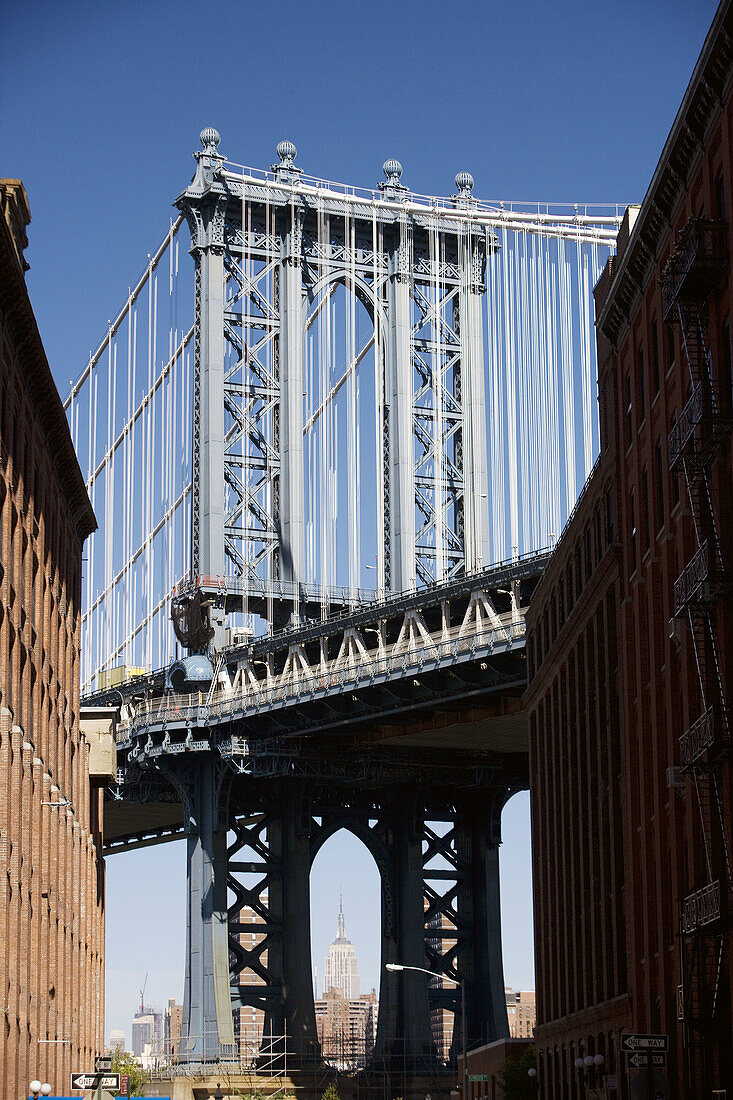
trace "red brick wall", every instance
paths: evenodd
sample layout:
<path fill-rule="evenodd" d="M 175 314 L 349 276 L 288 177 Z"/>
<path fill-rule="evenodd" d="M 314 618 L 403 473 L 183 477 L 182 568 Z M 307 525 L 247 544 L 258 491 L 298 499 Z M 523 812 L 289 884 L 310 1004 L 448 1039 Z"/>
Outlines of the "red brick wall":
<path fill-rule="evenodd" d="M 0 1096 L 9 1100 L 28 1096 L 28 1083 L 35 1078 L 51 1083 L 54 1094 L 67 1092 L 70 1071 L 91 1066 L 103 1043 L 104 869 L 101 853 L 101 791 L 89 788 L 88 747 L 79 730 L 79 656 L 81 555 L 84 535 L 76 520 L 58 469 L 71 459 L 49 444 L 41 412 L 31 398 L 27 379 L 33 368 L 14 337 L 20 317 L 10 310 L 28 311 L 23 287 L 17 280 L 10 294 L 10 267 L 4 267 L 0 331 L 0 987 L 3 991 L 0 1036 Z M 69 799 L 71 807 L 55 808 L 41 804 Z"/>
<path fill-rule="evenodd" d="M 731 92 L 733 11 L 725 2 L 720 8 L 636 223 L 620 234 L 619 253 L 596 287 L 602 458 L 534 596 L 528 619 L 529 688 L 538 1014 L 538 1083 L 541 1097 L 579 1097 L 582 1091 L 574 1058 L 600 1050 L 609 1072 L 620 1072 L 620 1096 L 632 1085 L 617 1057 L 620 1032 L 625 1029 L 670 1035 L 669 1080 L 672 1096 L 710 1095 L 711 1087 L 733 1087 L 730 1042 L 731 926 L 721 921 L 714 930 L 722 947 L 715 1017 L 700 1043 L 689 1019 L 678 1021 L 677 989 L 690 968 L 680 960 L 679 901 L 717 876 L 733 887 L 720 842 L 707 864 L 696 785 L 709 790 L 711 770 L 687 774 L 682 787 L 667 786 L 667 769 L 681 764 L 679 738 L 703 710 L 691 629 L 682 621 L 670 637 L 674 583 L 698 548 L 687 486 L 669 467 L 668 435 L 690 395 L 690 372 L 679 329 L 666 327 L 659 280 L 689 217 L 725 218 L 728 236 L 729 270 L 733 270 L 732 180 L 733 102 Z M 711 498 L 721 537 L 723 565 L 729 577 L 733 568 L 733 473 L 729 430 L 711 465 Z M 733 409 L 728 329 L 730 298 L 727 278 L 709 297 L 708 338 L 724 411 Z M 569 613 L 560 609 L 572 572 L 589 559 L 584 545 L 611 487 L 614 533 L 601 557 L 596 548 L 581 602 Z M 728 704 L 732 698 L 733 618 L 728 595 L 714 607 L 717 657 Z M 729 756 L 714 769 L 729 840 L 733 823 Z"/>

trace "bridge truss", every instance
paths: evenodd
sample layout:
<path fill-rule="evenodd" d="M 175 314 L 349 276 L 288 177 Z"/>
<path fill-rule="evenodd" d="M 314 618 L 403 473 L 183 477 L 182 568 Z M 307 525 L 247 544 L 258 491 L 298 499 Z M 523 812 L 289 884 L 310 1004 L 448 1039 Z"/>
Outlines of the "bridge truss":
<path fill-rule="evenodd" d="M 618 208 L 481 203 L 474 198 L 472 176 L 459 172 L 451 199 L 419 196 L 403 186 L 399 162 L 384 163 L 385 182 L 369 192 L 308 177 L 295 165 L 296 147 L 283 141 L 270 173 L 227 163 L 216 130 L 204 130 L 194 179 L 176 201 L 178 216 L 69 396 L 66 409 L 101 528 L 89 543 L 83 611 L 83 690 L 89 700 L 119 706 L 118 783 L 105 822 L 108 852 L 187 835 L 188 881 L 186 982 L 180 1060 L 193 1064 L 237 1058 L 233 1011 L 246 1004 L 263 1010 L 266 1035 L 287 1037 L 296 1057 L 311 1061 L 317 1046 L 310 971 L 309 871 L 320 845 L 340 827 L 356 833 L 374 854 L 382 879 L 382 967 L 377 1058 L 434 1059 L 429 1013 L 444 1008 L 461 1011 L 450 982 L 465 981 L 470 1042 L 507 1034 L 500 938 L 498 852 L 502 806 L 526 781 L 526 732 L 520 707 L 524 673 L 524 608 L 598 450 L 591 289 L 616 238 Z M 398 980 L 385 966 L 394 961 L 432 968 L 431 988 Z M 178 256 L 184 225 L 190 231 L 192 263 Z"/>
<path fill-rule="evenodd" d="M 279 163 L 268 173 L 226 164 L 215 131 L 204 131 L 195 179 L 177 201 L 180 213 L 68 397 L 67 412 L 101 530 L 90 539 L 84 593 L 83 690 L 115 666 L 157 668 L 177 654 L 168 608 L 174 592 L 206 590 L 221 643 L 223 624 L 260 632 L 278 628 L 291 614 L 326 617 L 332 610 L 459 575 L 552 544 L 588 474 L 598 447 L 591 288 L 615 240 L 619 208 L 486 203 L 473 199 L 471 176 L 459 172 L 453 199 L 418 196 L 402 185 L 400 164 L 388 160 L 383 185 L 368 192 L 307 177 L 294 166 L 295 147 L 281 142 Z M 189 225 L 193 262 L 180 255 L 181 234 Z"/>

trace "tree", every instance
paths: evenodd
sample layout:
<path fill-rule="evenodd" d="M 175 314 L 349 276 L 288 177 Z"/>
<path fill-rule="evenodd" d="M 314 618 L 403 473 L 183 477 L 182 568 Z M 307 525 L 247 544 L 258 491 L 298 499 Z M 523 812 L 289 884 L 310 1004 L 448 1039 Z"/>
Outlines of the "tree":
<path fill-rule="evenodd" d="M 124 1051 L 118 1046 L 112 1055 L 112 1071 L 128 1077 L 128 1096 L 138 1096 L 143 1095 L 142 1090 L 148 1079 L 147 1074 L 130 1053 Z"/>
<path fill-rule="evenodd" d="M 339 1094 L 336 1086 L 334 1082 L 330 1082 L 326 1088 L 322 1095 L 321 1100 L 340 1100 Z"/>
<path fill-rule="evenodd" d="M 534 1045 L 529 1045 L 520 1054 L 508 1053 L 503 1069 L 498 1076 L 504 1092 L 505 1100 L 534 1100 L 536 1091 L 533 1079 L 528 1076 L 528 1069 L 536 1067 L 536 1054 Z"/>

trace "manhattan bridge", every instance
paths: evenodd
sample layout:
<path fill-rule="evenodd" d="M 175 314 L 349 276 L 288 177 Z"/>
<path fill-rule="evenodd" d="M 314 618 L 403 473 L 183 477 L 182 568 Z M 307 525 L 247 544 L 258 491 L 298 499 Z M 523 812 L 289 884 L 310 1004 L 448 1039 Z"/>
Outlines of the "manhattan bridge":
<path fill-rule="evenodd" d="M 479 202 L 470 173 L 459 171 L 451 198 L 421 196 L 404 186 L 399 162 L 385 161 L 383 181 L 369 191 L 304 175 L 291 142 L 281 142 L 269 173 L 230 163 L 219 153 L 219 133 L 204 129 L 194 179 L 175 201 L 178 215 L 66 400 L 67 415 L 100 527 L 89 541 L 83 587 L 82 694 L 88 704 L 117 706 L 117 785 L 106 793 L 106 853 L 187 837 L 187 936 L 181 1063 L 220 1064 L 238 1059 L 237 1008 L 259 1008 L 265 1034 L 284 1038 L 290 1059 L 318 1056 L 310 946 L 310 868 L 323 842 L 343 827 L 363 840 L 381 874 L 381 984 L 374 1057 L 416 1065 L 437 1059 L 430 1013 L 453 1013 L 455 1055 L 464 1025 L 469 1046 L 508 1035 L 501 947 L 498 854 L 502 806 L 528 783 L 528 735 L 521 700 L 525 683 L 524 612 L 553 545 L 590 471 L 599 446 L 592 288 L 616 242 L 618 206 Z M 392 963 L 427 968 L 436 976 L 427 980 L 386 969 Z"/>

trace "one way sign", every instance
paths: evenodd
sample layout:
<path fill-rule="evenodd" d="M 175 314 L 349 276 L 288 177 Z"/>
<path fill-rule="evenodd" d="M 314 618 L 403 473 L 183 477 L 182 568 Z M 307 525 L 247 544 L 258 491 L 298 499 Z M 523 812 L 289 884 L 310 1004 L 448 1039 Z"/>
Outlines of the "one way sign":
<path fill-rule="evenodd" d="M 100 1088 L 111 1091 L 118 1091 L 120 1084 L 120 1077 L 119 1073 L 72 1073 L 71 1078 L 71 1091 L 76 1090 L 85 1091 Z"/>
<path fill-rule="evenodd" d="M 651 1051 L 668 1051 L 669 1039 L 668 1035 L 640 1034 L 631 1033 L 633 1034 L 626 1034 L 621 1036 L 621 1049 L 625 1052 L 631 1052 L 644 1050 Z"/>
<path fill-rule="evenodd" d="M 627 1062 L 629 1066 L 637 1068 L 652 1067 L 666 1067 L 666 1054 L 644 1051 L 632 1053 L 627 1053 Z"/>

